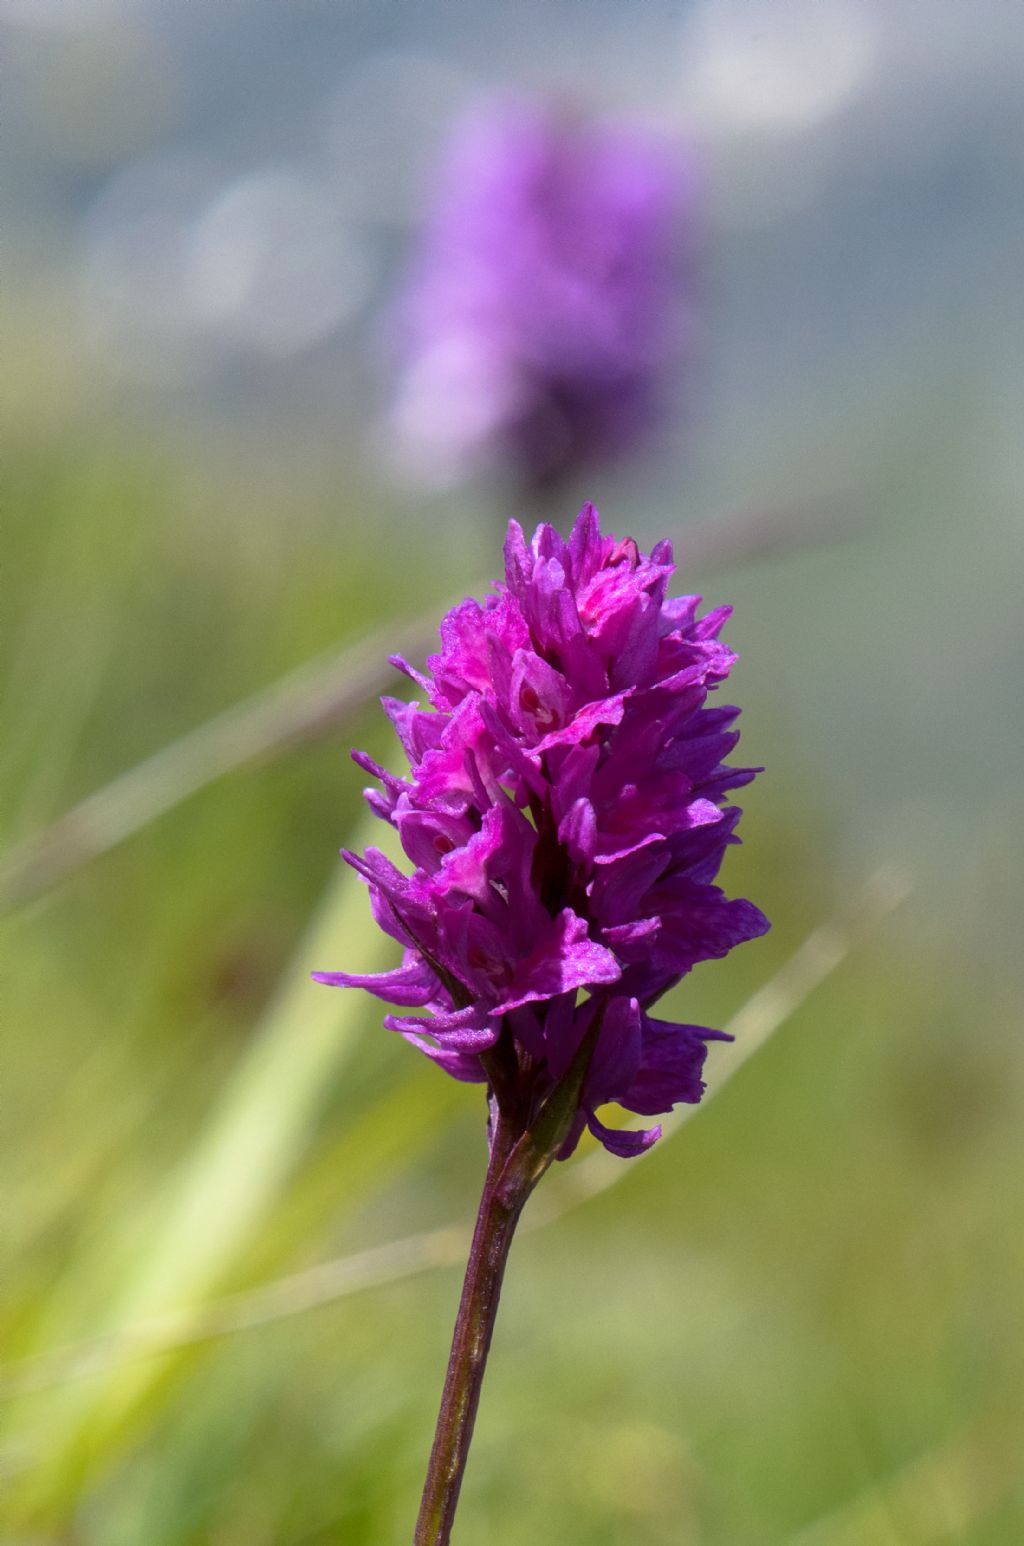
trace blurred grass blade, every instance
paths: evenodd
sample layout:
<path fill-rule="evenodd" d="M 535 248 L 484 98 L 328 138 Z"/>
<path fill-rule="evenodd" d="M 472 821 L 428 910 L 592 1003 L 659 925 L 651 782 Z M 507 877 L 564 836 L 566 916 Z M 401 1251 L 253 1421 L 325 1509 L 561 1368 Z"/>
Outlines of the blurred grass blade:
<path fill-rule="evenodd" d="M 0 1374 L 0 1395 L 26 1390 L 43 1390 L 152 1354 L 267 1324 L 436 1267 L 458 1263 L 464 1256 L 473 1226 L 467 1221 L 409 1237 L 318 1265 L 314 1268 L 214 1302 L 139 1320 L 108 1336 L 40 1355 Z M 713 1079 L 700 1105 L 679 1107 L 664 1123 L 665 1141 L 681 1130 L 847 958 L 858 942 L 903 901 L 911 889 L 906 875 L 887 867 L 873 873 L 852 910 L 815 928 L 772 978 L 733 1015 L 724 1028 L 738 1040 L 720 1051 Z M 543 1228 L 632 1173 L 644 1157 L 627 1164 L 598 1149 L 585 1158 L 553 1173 L 522 1220 L 525 1231 Z"/>
<path fill-rule="evenodd" d="M 456 1224 L 403 1238 L 345 1256 L 275 1280 L 256 1289 L 228 1295 L 211 1303 L 151 1316 L 121 1331 L 29 1358 L 0 1376 L 0 1397 L 48 1390 L 154 1355 L 269 1324 L 341 1300 L 363 1290 L 380 1287 L 434 1267 L 453 1265 L 464 1259 L 471 1232 L 468 1225 Z"/>
<path fill-rule="evenodd" d="M 113 1328 L 162 1315 L 213 1291 L 258 1230 L 306 1148 L 313 1123 L 355 1049 L 367 1011 L 362 995 L 326 992 L 309 982 L 310 967 L 344 957 L 364 960 L 371 971 L 391 953 L 392 943 L 373 926 L 363 885 L 352 870 L 342 865 L 297 953 L 253 1043 L 181 1169 L 146 1213 L 153 1226 L 135 1242 L 136 1275 L 111 1292 L 108 1324 Z M 79 1387 L 46 1411 L 42 1458 L 73 1474 L 79 1450 L 95 1455 L 150 1390 L 161 1371 L 159 1366 L 138 1364 L 126 1370 L 107 1364 L 111 1377 L 97 1386 Z M 97 1242 L 101 1261 L 107 1241 Z"/>
<path fill-rule="evenodd" d="M 326 730 L 387 686 L 395 675 L 387 654 L 422 645 L 423 623 L 403 629 L 399 624 L 378 630 L 340 651 L 333 649 L 169 744 L 76 805 L 49 827 L 13 847 L 0 860 L 0 907 L 17 906 L 39 896 L 95 858 L 107 852 L 218 778 Z"/>
<path fill-rule="evenodd" d="M 393 622 L 341 650 L 333 649 L 169 744 L 76 805 L 50 826 L 12 847 L 0 860 L 0 909 L 31 901 L 220 777 L 326 732 L 395 680 L 387 657 L 397 652 L 421 659 L 434 645 L 443 604 L 438 603 L 410 625 Z M 847 524 L 824 514 L 820 504 L 742 514 L 695 529 L 684 536 L 687 569 L 741 562 L 813 541 L 832 540 L 849 534 Z"/>
<path fill-rule="evenodd" d="M 968 1541 L 977 1525 L 998 1506 L 1020 1479 L 1021 1432 L 1019 1422 L 1008 1424 L 1003 1414 L 970 1423 L 944 1442 L 886 1478 L 879 1479 L 853 1499 L 803 1529 L 789 1541 L 789 1546 L 888 1546 L 939 1546 L 943 1543 Z"/>

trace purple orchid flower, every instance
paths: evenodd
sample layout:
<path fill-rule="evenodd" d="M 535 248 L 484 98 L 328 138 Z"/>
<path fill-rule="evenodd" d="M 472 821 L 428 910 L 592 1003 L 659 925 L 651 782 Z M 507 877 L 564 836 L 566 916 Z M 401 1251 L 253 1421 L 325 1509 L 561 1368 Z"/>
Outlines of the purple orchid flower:
<path fill-rule="evenodd" d="M 634 542 L 601 535 L 597 512 L 587 505 L 566 542 L 549 526 L 540 526 L 531 546 L 513 521 L 506 545 L 506 579 L 481 604 L 468 599 L 447 616 L 427 677 L 395 661 L 419 686 L 424 702 L 384 701 L 410 762 L 409 778 L 399 779 L 360 757 L 384 787 L 367 795 L 375 811 L 395 828 L 413 871 L 407 876 L 377 851 L 345 857 L 365 876 L 379 923 L 406 947 L 402 966 L 376 977 L 320 972 L 320 982 L 367 989 L 410 1013 L 388 1015 L 386 1022 L 458 1079 L 488 1082 L 487 1054 L 504 1039 L 533 1107 L 561 1080 L 598 1014 L 601 1021 L 580 1102 L 559 1154 L 570 1154 L 585 1123 L 615 1153 L 632 1153 L 657 1139 L 659 1128 L 623 1136 L 600 1123 L 596 1108 L 611 1103 L 648 1115 L 700 1099 L 706 1044 L 717 1032 L 651 1019 L 652 1004 L 696 965 L 764 932 L 768 922 L 751 902 L 727 899 L 714 882 L 740 814 L 725 798 L 758 771 L 725 765 L 737 740 L 736 709 L 706 706 L 736 658 L 718 639 L 728 608 L 697 617 L 699 597 L 665 598 L 674 565 L 668 542 L 643 556 Z"/>
<path fill-rule="evenodd" d="M 643 556 L 635 542 L 601 535 L 596 509 L 585 505 L 568 540 L 542 524 L 528 547 L 518 523 L 509 524 L 504 578 L 481 603 L 468 599 L 448 613 L 426 675 L 394 657 L 423 695 L 416 703 L 383 700 L 409 760 L 408 777 L 397 777 L 360 753 L 354 756 L 381 784 L 366 795 L 374 812 L 394 828 L 412 871 L 404 872 L 377 849 L 344 856 L 366 880 L 376 921 L 405 948 L 401 966 L 382 974 L 316 973 L 322 983 L 366 989 L 399 1009 L 384 1020 L 455 1079 L 488 1084 L 490 1154 L 414 1545 L 448 1546 L 508 1253 L 522 1207 L 546 1167 L 572 1153 L 585 1127 L 612 1153 L 628 1159 L 655 1143 L 662 1129 L 607 1126 L 598 1113 L 610 1103 L 646 1117 L 701 1098 L 707 1044 L 722 1032 L 653 1018 L 655 1001 L 696 965 L 766 931 L 769 923 L 751 902 L 727 899 L 714 882 L 741 812 L 725 798 L 758 772 L 725 764 L 737 741 L 735 708 L 706 706 L 736 658 L 718 639 L 728 608 L 698 616 L 699 596 L 666 599 L 674 564 L 667 541 Z"/>

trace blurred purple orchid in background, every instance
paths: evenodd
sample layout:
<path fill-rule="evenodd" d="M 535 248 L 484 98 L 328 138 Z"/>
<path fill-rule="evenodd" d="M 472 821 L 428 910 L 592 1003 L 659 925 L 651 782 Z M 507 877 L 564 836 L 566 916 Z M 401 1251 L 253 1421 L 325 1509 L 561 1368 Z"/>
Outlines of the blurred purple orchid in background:
<path fill-rule="evenodd" d="M 575 119 L 536 103 L 514 99 L 480 106 L 464 118 L 452 139 L 398 316 L 400 376 L 392 422 L 400 456 L 429 480 L 450 481 L 479 472 L 503 472 L 525 490 L 547 490 L 575 472 L 631 451 L 659 419 L 665 375 L 687 341 L 692 284 L 690 262 L 696 188 L 695 167 L 677 144 L 637 126 Z"/>

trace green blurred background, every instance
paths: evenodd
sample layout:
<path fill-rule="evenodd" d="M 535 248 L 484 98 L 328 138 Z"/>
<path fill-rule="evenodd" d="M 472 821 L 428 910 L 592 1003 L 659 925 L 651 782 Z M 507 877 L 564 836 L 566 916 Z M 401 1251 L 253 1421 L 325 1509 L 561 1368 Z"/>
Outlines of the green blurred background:
<path fill-rule="evenodd" d="M 500 523 L 520 510 L 503 490 L 407 488 L 387 460 L 380 322 L 416 216 L 418 180 L 464 96 L 507 80 L 685 128 L 707 166 L 701 342 L 671 434 L 642 461 L 568 494 L 594 497 L 613 531 L 676 537 L 686 587 L 733 603 L 747 757 L 764 763 L 725 882 L 774 919 L 770 936 L 699 972 L 670 1001 L 685 1019 L 721 1025 L 885 862 L 911 876 L 910 898 L 875 927 L 855 929 L 848 956 L 694 1120 L 602 1195 L 516 1244 L 457 1531 L 462 1542 L 751 1546 L 945 1542 L 1014 1546 L 1024 1537 L 1022 902 L 1021 559 L 1021 12 L 993 1 L 661 4 L 488 6 L 183 5 L 170 0 L 8 0 L 0 9 L 8 66 L 2 817 L 6 845 L 23 840 L 126 768 L 324 649 L 437 604 L 495 572 Z M 320 1546 L 409 1539 L 459 1290 L 457 1266 L 434 1267 L 303 1309 L 303 1284 L 284 1284 L 261 1323 L 240 1329 L 248 1299 L 171 1351 L 104 1340 L 167 1312 L 186 1311 L 469 1215 L 482 1171 L 481 1105 L 382 1031 L 374 1004 L 308 985 L 309 969 L 386 959 L 335 853 L 363 822 L 350 743 L 395 759 L 372 706 L 313 740 L 220 779 L 1 923 L 4 988 L 3 1540 L 18 1546 Z M 687 528 L 793 503 L 820 512 L 800 544 L 748 563 L 687 568 Z M 296 222 L 320 265 L 296 278 L 287 258 Z M 210 296 L 209 252 L 250 279 Z M 855 534 L 821 542 L 837 518 Z"/>

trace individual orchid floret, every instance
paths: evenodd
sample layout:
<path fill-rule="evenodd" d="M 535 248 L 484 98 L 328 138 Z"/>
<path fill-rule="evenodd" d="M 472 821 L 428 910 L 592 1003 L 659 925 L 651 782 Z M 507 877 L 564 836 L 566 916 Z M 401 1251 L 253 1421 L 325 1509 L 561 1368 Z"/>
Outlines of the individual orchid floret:
<path fill-rule="evenodd" d="M 693 293 L 691 252 L 696 200 L 694 167 L 677 145 L 637 126 L 572 118 L 531 100 L 509 99 L 481 103 L 460 121 L 450 145 L 396 321 L 400 372 L 391 428 L 399 449 L 412 468 L 432 481 L 452 481 L 481 472 L 503 471 L 527 491 L 546 488 L 590 465 L 616 459 L 641 442 L 660 416 L 666 375 L 686 355 Z"/>
<path fill-rule="evenodd" d="M 614 1153 L 629 1155 L 657 1139 L 657 1126 L 639 1134 L 607 1127 L 596 1113 L 609 1103 L 646 1116 L 701 1099 L 706 1043 L 719 1033 L 651 1018 L 653 1004 L 701 961 L 718 957 L 768 928 L 762 913 L 748 901 L 728 899 L 714 882 L 741 813 L 726 798 L 757 772 L 725 763 L 738 738 L 735 708 L 707 706 L 736 659 L 718 637 L 729 609 L 698 615 L 699 597 L 667 598 L 674 567 L 668 542 L 643 555 L 634 542 L 601 535 L 597 512 L 587 505 L 566 542 L 551 526 L 541 526 L 529 545 L 515 521 L 509 526 L 504 579 L 481 603 L 468 599 L 447 615 L 425 675 L 396 660 L 419 687 L 419 701 L 383 700 L 409 762 L 403 779 L 356 754 L 382 785 L 367 795 L 374 811 L 394 828 L 412 871 L 405 873 L 376 850 L 346 857 L 366 880 L 377 920 L 405 949 L 402 966 L 374 978 L 339 972 L 317 974 L 322 983 L 365 988 L 403 1011 L 385 1021 L 456 1078 L 487 1083 L 529 1120 L 589 1041 L 588 1063 L 559 1156 L 570 1154 L 585 1124 Z"/>

